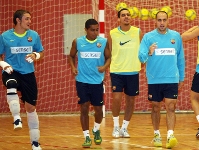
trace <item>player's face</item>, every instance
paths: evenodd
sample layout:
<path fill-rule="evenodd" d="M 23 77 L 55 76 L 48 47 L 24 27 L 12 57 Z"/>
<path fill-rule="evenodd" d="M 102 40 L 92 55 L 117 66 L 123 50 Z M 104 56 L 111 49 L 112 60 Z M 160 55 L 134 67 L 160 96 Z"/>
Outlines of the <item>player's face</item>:
<path fill-rule="evenodd" d="M 85 30 L 87 34 L 86 36 L 88 40 L 95 40 L 97 37 L 99 33 L 99 25 L 97 24 L 95 25 L 89 25 L 91 26 L 87 29 L 85 29 Z"/>
<path fill-rule="evenodd" d="M 20 19 L 18 23 L 22 29 L 26 30 L 30 29 L 31 19 L 31 17 L 29 13 L 25 13 L 22 18 L 21 21 Z"/>
<path fill-rule="evenodd" d="M 167 29 L 168 23 L 168 19 L 167 14 L 163 13 L 165 12 L 161 12 L 157 14 L 156 23 L 157 28 L 160 33 L 165 34 Z"/>
<path fill-rule="evenodd" d="M 129 25 L 131 20 L 131 16 L 129 11 L 127 10 L 122 10 L 120 13 L 120 18 L 118 18 L 118 20 L 121 24 L 125 25 Z"/>

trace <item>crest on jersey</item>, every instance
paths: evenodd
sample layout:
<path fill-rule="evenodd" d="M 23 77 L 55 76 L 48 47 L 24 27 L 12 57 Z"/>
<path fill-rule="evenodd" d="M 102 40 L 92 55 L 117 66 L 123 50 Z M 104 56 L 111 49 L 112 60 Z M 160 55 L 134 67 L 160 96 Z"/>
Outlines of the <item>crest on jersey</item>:
<path fill-rule="evenodd" d="M 97 47 L 100 48 L 101 47 L 101 43 L 97 43 Z"/>
<path fill-rule="evenodd" d="M 174 44 L 175 44 L 175 39 L 171 39 L 171 43 Z"/>
<path fill-rule="evenodd" d="M 32 42 L 32 37 L 28 37 L 28 42 Z"/>

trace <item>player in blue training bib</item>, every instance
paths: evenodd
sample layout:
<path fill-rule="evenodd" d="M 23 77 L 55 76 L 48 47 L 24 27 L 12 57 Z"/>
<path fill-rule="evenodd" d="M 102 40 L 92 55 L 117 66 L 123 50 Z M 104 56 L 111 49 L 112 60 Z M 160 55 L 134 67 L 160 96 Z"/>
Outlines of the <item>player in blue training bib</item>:
<path fill-rule="evenodd" d="M 81 125 L 85 139 L 84 144 L 83 142 L 82 147 L 90 147 L 92 143 L 90 138 L 89 127 L 89 109 L 90 103 L 93 107 L 95 112 L 95 118 L 94 127 L 92 131 L 94 135 L 94 141 L 97 145 L 101 144 L 102 140 L 100 133 L 100 125 L 102 121 L 103 115 L 102 107 L 103 105 L 103 86 L 104 74 L 105 70 L 109 67 L 110 63 L 110 59 L 111 55 L 107 41 L 107 39 L 98 36 L 99 32 L 99 26 L 98 22 L 94 19 L 88 19 L 85 23 L 85 27 L 86 35 L 77 38 L 73 41 L 71 50 L 70 51 L 69 60 L 71 67 L 72 72 L 75 76 L 76 80 L 76 87 L 78 98 L 79 96 L 78 104 L 80 104 L 80 110 L 81 114 L 80 117 Z M 78 58 L 77 69 L 75 63 L 76 57 L 76 53 Z"/>

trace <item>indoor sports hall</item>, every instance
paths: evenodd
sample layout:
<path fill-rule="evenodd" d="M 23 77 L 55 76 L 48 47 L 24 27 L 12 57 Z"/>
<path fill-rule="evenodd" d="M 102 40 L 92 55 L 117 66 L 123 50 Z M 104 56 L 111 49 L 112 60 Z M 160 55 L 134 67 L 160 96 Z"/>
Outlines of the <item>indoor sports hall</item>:
<path fill-rule="evenodd" d="M 39 33 L 44 49 L 45 56 L 43 60 L 35 63 L 35 71 L 39 91 L 37 105 L 37 111 L 39 115 L 40 129 L 41 134 L 40 143 L 43 150 L 75 150 L 88 149 L 81 147 L 84 139 L 80 123 L 79 115 L 79 105 L 77 104 L 78 98 L 76 93 L 75 80 L 70 68 L 68 57 L 73 39 L 84 34 L 84 23 L 89 18 L 94 18 L 100 22 L 100 36 L 107 37 L 110 30 L 118 26 L 116 6 L 120 3 L 125 3 L 132 11 L 132 25 L 141 28 L 142 32 L 146 33 L 156 28 L 152 12 L 155 10 L 160 10 L 167 5 L 165 10 L 170 14 L 169 21 L 169 28 L 182 33 L 192 27 L 198 25 L 199 21 L 199 0 L 100 0 L 0 0 L 0 34 L 6 30 L 13 28 L 13 13 L 18 9 L 25 9 L 31 12 L 32 19 L 31 28 Z M 164 102 L 162 105 L 160 128 L 163 143 L 163 147 L 159 148 L 154 147 L 152 143 L 153 135 L 153 130 L 150 112 L 152 107 L 148 101 L 147 89 L 148 90 L 144 68 L 141 69 L 140 76 L 140 94 L 136 97 L 135 106 L 135 111 L 128 127 L 131 138 L 112 138 L 113 121 L 111 111 L 112 96 L 109 70 L 105 73 L 104 88 L 104 98 L 105 104 L 103 108 L 104 112 L 104 117 L 100 128 L 101 134 L 103 140 L 101 145 L 97 145 L 93 142 L 89 149 L 104 150 L 165 150 L 166 138 L 167 131 L 166 126 L 166 116 Z M 175 136 L 178 140 L 178 144 L 172 150 L 199 150 L 199 141 L 194 137 L 199 127 L 198 123 L 192 109 L 190 99 L 190 90 L 193 76 L 195 72 L 198 46 L 197 39 L 184 43 L 186 66 L 186 70 L 184 85 L 179 94 L 176 111 L 176 115 Z M 9 107 L 6 100 L 6 89 L 1 81 L 0 88 L 0 150 L 30 150 L 30 141 L 26 115 L 23 102 L 21 105 L 21 112 L 23 123 L 23 129 L 19 131 L 13 131 L 13 118 L 9 111 Z M 92 107 L 90 107 L 90 131 L 92 130 L 94 120 Z M 185 15 L 186 11 L 192 9 L 194 10 L 196 17 L 187 15 L 187 19 Z M 124 100 L 121 108 L 120 125 L 123 118 Z M 91 135 L 92 140 L 94 135 Z"/>

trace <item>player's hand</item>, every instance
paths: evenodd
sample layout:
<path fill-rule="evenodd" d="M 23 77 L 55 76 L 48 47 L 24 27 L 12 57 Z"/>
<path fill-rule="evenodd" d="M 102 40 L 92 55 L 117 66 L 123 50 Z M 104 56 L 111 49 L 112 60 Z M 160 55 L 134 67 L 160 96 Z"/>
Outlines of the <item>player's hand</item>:
<path fill-rule="evenodd" d="M 11 65 L 4 61 L 0 61 L 0 65 L 4 71 L 8 73 L 9 74 L 11 74 L 13 71 L 13 67 L 12 69 Z"/>
<path fill-rule="evenodd" d="M 78 70 L 75 68 L 74 69 L 73 67 L 72 72 L 75 77 L 78 73 Z"/>
<path fill-rule="evenodd" d="M 157 47 L 157 42 L 153 43 L 149 48 L 149 55 L 153 55 L 154 52 Z"/>
<path fill-rule="evenodd" d="M 27 62 L 31 63 L 36 60 L 36 55 L 34 53 L 26 55 L 25 59 L 26 59 Z"/>
<path fill-rule="evenodd" d="M 180 91 L 184 85 L 184 82 L 182 81 L 180 83 L 179 81 L 178 87 L 179 92 Z"/>
<path fill-rule="evenodd" d="M 5 68 L 4 66 L 4 71 L 5 71 L 9 74 L 11 74 L 13 72 L 13 68 L 10 66 L 6 66 Z"/>
<path fill-rule="evenodd" d="M 100 67 L 97 67 L 99 72 L 102 73 L 107 69 L 103 66 L 98 66 Z"/>

